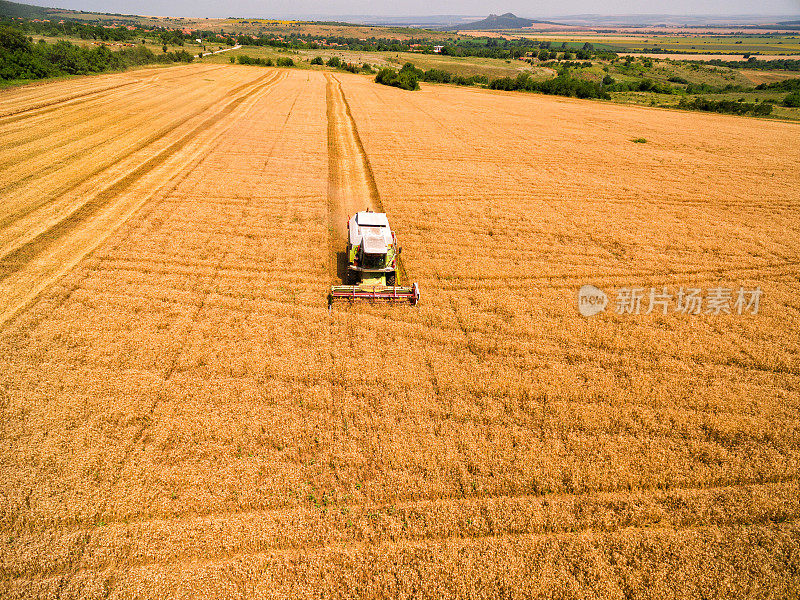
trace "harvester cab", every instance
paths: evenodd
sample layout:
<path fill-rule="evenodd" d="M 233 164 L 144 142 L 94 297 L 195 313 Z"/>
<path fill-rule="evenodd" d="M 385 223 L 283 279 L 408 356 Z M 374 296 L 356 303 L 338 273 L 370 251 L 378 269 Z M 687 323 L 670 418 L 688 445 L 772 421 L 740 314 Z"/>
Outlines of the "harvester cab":
<path fill-rule="evenodd" d="M 348 232 L 346 285 L 332 286 L 329 298 L 329 307 L 335 299 L 386 301 L 387 302 L 409 302 L 415 306 L 419 298 L 419 291 L 416 282 L 410 287 L 397 286 L 398 258 L 401 250 L 391 229 L 385 213 L 377 213 L 368 210 L 356 213 L 347 223 Z"/>

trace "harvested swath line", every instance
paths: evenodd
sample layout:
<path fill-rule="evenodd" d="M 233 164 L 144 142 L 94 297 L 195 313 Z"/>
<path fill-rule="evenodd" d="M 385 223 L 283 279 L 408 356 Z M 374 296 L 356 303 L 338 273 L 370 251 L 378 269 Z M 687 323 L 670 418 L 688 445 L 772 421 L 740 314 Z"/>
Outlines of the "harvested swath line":
<path fill-rule="evenodd" d="M 39 116 L 45 114 L 61 109 L 67 103 L 77 100 L 87 99 L 113 90 L 141 83 L 137 81 L 130 81 L 105 88 L 81 94 L 77 94 L 73 96 L 42 104 L 38 106 L 19 110 L 0 115 L 0 125 L 3 125 L 15 122 L 35 116 Z M 80 104 L 78 101 L 72 104 Z"/>
<path fill-rule="evenodd" d="M 94 199 L 86 203 L 53 227 L 41 233 L 0 260 L 0 283 L 9 277 L 22 271 L 44 251 L 57 246 L 58 240 L 76 229 L 111 202 L 115 196 L 141 177 L 158 166 L 204 131 L 208 129 L 226 117 L 246 100 L 255 96 L 258 92 L 268 89 L 280 79 L 279 75 L 248 90 L 238 98 L 231 101 L 221 110 L 155 156 L 133 170 L 97 195 Z M 37 281 L 33 279 L 31 283 L 33 295 L 24 296 L 18 300 L 12 299 L 16 304 L 4 308 L 4 312 L 0 316 L 0 324 L 6 322 L 36 297 L 41 290 L 36 288 Z M 55 276 L 71 265 L 67 263 Z M 247 84 L 236 89 L 248 88 L 251 84 Z"/>
<path fill-rule="evenodd" d="M 84 220 L 109 201 L 113 196 L 126 188 L 134 181 L 160 164 L 172 154 L 187 144 L 193 137 L 209 128 L 228 115 L 246 99 L 263 88 L 274 83 L 278 75 L 268 74 L 253 82 L 235 88 L 231 94 L 251 85 L 255 86 L 265 78 L 272 78 L 260 87 L 256 87 L 233 101 L 225 99 L 226 105 L 219 111 L 156 155 L 135 168 L 123 177 L 99 193 L 96 197 L 68 215 L 57 224 L 0 258 L 0 280 L 16 270 L 13 265 L 23 266 L 44 245 L 55 240 Z M 209 110 L 202 109 L 149 138 L 135 149 L 126 154 L 124 158 L 170 133 L 184 123 Z M 12 221 L 10 217 L 0 222 L 0 227 L 6 226 Z M 97 173 L 92 173 L 84 179 L 89 179 Z M 102 173 L 106 167 L 97 170 Z"/>
<path fill-rule="evenodd" d="M 46 166 L 34 169 L 29 175 L 15 178 L 13 184 L 16 189 L 29 181 L 42 178 L 72 164 L 86 154 L 92 152 L 97 152 L 100 146 L 107 146 L 118 140 L 122 139 L 141 127 L 141 115 L 131 114 L 124 116 L 109 114 L 106 121 L 94 117 L 90 113 L 84 118 L 91 119 L 97 130 L 77 142 L 73 137 L 66 136 L 63 129 L 54 129 L 49 136 L 41 136 L 24 143 L 11 142 L 0 149 L 12 151 L 5 161 L 0 162 L 0 169 L 7 167 L 21 166 L 26 162 L 37 158 L 41 161 L 47 158 Z M 161 113 L 166 113 L 176 108 L 154 97 L 152 105 L 143 107 L 143 111 L 157 109 Z M 59 153 L 58 149 L 67 148 L 79 142 L 83 147 L 67 153 Z M 130 102 L 132 98 L 123 96 L 114 101 L 118 103 Z M 108 125 L 119 132 L 110 136 Z M 64 118 L 64 108 L 59 108 L 59 117 Z M 33 150 L 22 152 L 28 146 L 34 146 Z M 55 141 L 48 143 L 48 137 L 53 137 Z M 148 87 L 143 85 L 140 89 L 147 91 Z M 111 98 L 103 97 L 104 102 L 108 102 Z M 182 100 L 175 98 L 176 104 Z M 132 91 L 129 87 L 126 92 Z"/>
<path fill-rule="evenodd" d="M 204 107 L 182 118 L 150 136 L 142 140 L 124 153 L 115 157 L 115 162 L 111 165 L 101 165 L 88 172 L 77 181 L 72 182 L 65 186 L 56 190 L 50 197 L 45 197 L 39 202 L 33 203 L 24 209 L 8 215 L 0 220 L 0 229 L 4 228 L 36 210 L 75 189 L 83 183 L 102 173 L 111 167 L 165 137 L 185 123 L 213 109 L 213 105 L 209 107 Z M 255 80 L 234 88 L 228 94 L 233 95 L 248 87 L 257 85 L 262 81 L 269 78 L 273 80 L 277 78 L 278 74 L 273 72 L 262 76 Z M 7 193 L 20 186 L 30 179 L 35 179 L 41 177 L 39 172 L 1 189 L 0 192 Z M 221 104 L 228 101 L 227 97 L 216 104 Z"/>
<path fill-rule="evenodd" d="M 158 80 L 155 76 L 136 78 L 132 78 L 124 82 L 102 88 L 96 91 L 78 95 L 74 100 L 57 100 L 44 103 L 42 108 L 37 109 L 31 114 L 27 113 L 13 117 L 0 118 L 0 124 L 3 128 L 18 131 L 25 127 L 31 126 L 28 122 L 20 123 L 22 117 L 39 125 L 53 123 L 53 127 L 60 122 L 62 114 L 72 114 L 79 110 L 97 108 L 102 110 L 109 99 L 116 98 L 123 94 L 130 94 L 139 92 L 144 89 L 164 89 L 174 85 L 181 85 L 181 77 L 176 76 Z"/>
<path fill-rule="evenodd" d="M 101 92 L 69 102 L 50 107 L 49 102 L 46 109 L 41 109 L 34 114 L 24 115 L 19 118 L 12 118 L 4 121 L 0 118 L 0 126 L 14 133 L 26 133 L 29 127 L 43 123 L 49 124 L 52 128 L 57 129 L 61 122 L 64 115 L 73 114 L 79 111 L 95 109 L 104 110 L 108 101 L 117 98 L 121 102 L 131 95 L 144 91 L 156 89 L 175 84 L 184 77 L 173 77 L 163 80 L 158 80 L 153 76 L 132 81 L 105 89 Z M 7 143 L 2 147 L 8 147 Z M 12 129 L 11 124 L 15 124 Z"/>
<path fill-rule="evenodd" d="M 162 124 L 161 131 L 176 124 L 168 115 L 175 112 L 182 100 L 177 96 L 172 102 L 160 103 L 157 97 L 143 106 L 143 111 L 155 111 L 158 116 L 143 126 L 143 114 L 134 114 L 112 115 L 106 118 L 97 115 L 97 111 L 87 112 L 85 119 L 97 124 L 95 129 L 80 137 L 75 133 L 85 131 L 83 119 L 71 127 L 53 131 L 51 135 L 52 139 L 38 137 L 30 142 L 32 149 L 25 153 L 26 144 L 21 144 L 10 152 L 6 152 L 6 162 L 11 168 L 4 173 L 3 182 L 7 188 L 19 189 L 29 182 L 42 179 L 74 164 L 83 156 L 94 154 L 97 158 L 86 163 L 100 166 L 113 164 L 124 158 L 124 153 L 141 146 L 146 135 Z M 186 98 L 186 105 L 191 99 L 193 105 L 210 104 L 205 95 L 212 95 L 207 92 L 194 98 Z M 116 98 L 117 104 L 138 101 L 137 97 Z M 70 176 L 59 173 L 58 177 L 64 180 L 65 187 L 70 181 Z M 49 190 L 42 189 L 41 198 L 51 197 Z M 80 178 L 86 173 L 76 173 Z M 136 137 L 136 131 L 142 132 Z"/>
<path fill-rule="evenodd" d="M 81 104 L 85 101 L 94 100 L 94 96 L 135 84 L 147 83 L 148 79 L 152 80 L 156 79 L 158 75 L 154 75 L 149 78 L 129 81 L 95 90 L 74 94 L 32 106 L 28 106 L 0 114 L 0 126 L 31 117 L 50 113 L 61 108 L 66 104 L 73 106 Z M 217 66 L 198 71 L 169 78 L 173 80 L 217 70 L 224 67 Z"/>

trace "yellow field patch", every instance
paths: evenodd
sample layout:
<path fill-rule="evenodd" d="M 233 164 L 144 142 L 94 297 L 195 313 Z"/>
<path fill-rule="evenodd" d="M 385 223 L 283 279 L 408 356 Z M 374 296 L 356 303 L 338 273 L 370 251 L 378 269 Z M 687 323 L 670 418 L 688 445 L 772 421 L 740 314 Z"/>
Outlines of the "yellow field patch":
<path fill-rule="evenodd" d="M 714 597 L 721 590 L 768 589 L 778 598 L 797 592 L 800 445 L 800 338 L 797 329 L 800 229 L 797 124 L 614 105 L 608 103 L 442 86 L 407 92 L 356 75 L 218 65 L 197 65 L 90 78 L 14 90 L 0 97 L 0 278 L 6 319 L 0 331 L 2 597 L 382 598 L 387 597 Z M 338 218 L 365 203 L 385 209 L 401 244 L 407 274 L 421 285 L 419 306 L 326 305 Z M 620 289 L 740 288 L 763 290 L 758 314 L 619 313 L 615 308 Z M 578 314 L 578 288 L 590 283 L 610 294 L 611 306 L 591 319 Z"/>

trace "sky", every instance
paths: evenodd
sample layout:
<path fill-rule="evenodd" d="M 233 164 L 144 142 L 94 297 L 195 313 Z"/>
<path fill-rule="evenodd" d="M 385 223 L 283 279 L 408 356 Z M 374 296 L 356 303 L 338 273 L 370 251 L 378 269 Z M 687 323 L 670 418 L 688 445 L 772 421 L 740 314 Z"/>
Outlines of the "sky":
<path fill-rule="evenodd" d="M 639 14 L 718 15 L 756 14 L 761 15 L 800 15 L 800 0 L 649 0 L 439 0 L 435 2 L 427 0 L 332 0 L 325 2 L 317 0 L 129 0 L 20 0 L 29 4 L 98 12 L 168 16 L 220 17 L 235 16 L 268 17 L 335 15 L 423 16 L 432 15 L 484 15 L 511 12 L 524 17 L 543 17 L 559 15 L 592 14 L 612 15 Z"/>

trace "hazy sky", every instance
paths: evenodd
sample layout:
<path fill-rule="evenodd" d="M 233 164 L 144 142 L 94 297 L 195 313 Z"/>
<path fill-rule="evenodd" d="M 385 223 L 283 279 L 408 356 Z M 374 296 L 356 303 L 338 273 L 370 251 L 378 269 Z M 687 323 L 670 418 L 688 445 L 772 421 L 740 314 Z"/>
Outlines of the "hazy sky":
<path fill-rule="evenodd" d="M 374 0 L 367 2 L 356 0 L 332 0 L 325 2 L 310 0 L 160 0 L 127 1 L 123 0 L 26 0 L 31 4 L 100 12 L 170 16 L 222 17 L 231 16 L 352 15 L 420 16 L 453 14 L 474 15 L 513 12 L 519 16 L 532 17 L 589 13 L 609 15 L 634 14 L 698 14 L 709 15 L 754 14 L 800 14 L 800 0 L 539 0 L 535 1 L 513 0 L 439 0 L 435 2 L 428 0 Z"/>

